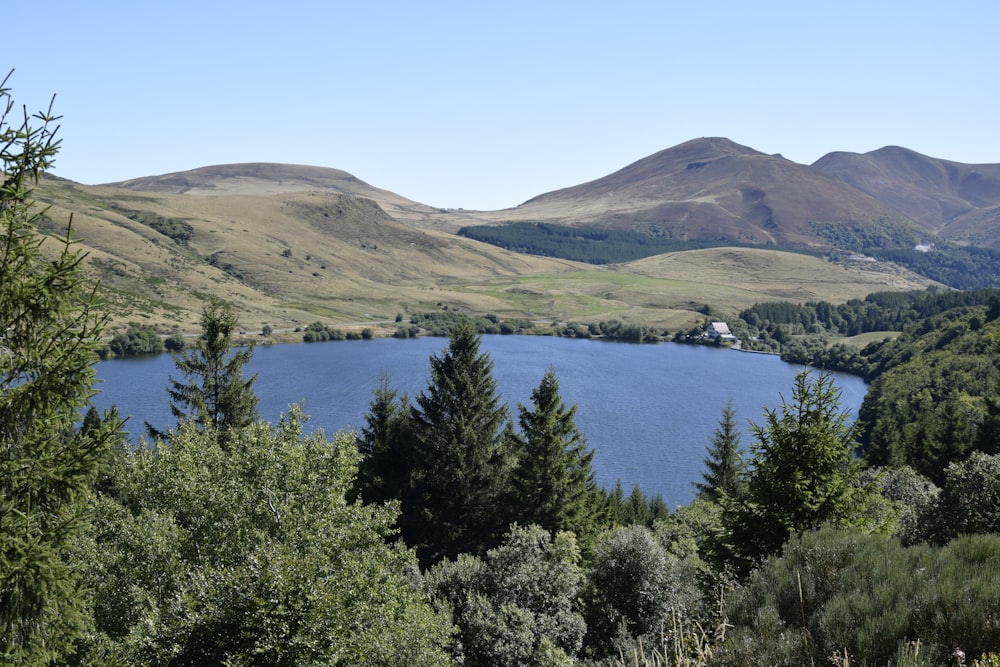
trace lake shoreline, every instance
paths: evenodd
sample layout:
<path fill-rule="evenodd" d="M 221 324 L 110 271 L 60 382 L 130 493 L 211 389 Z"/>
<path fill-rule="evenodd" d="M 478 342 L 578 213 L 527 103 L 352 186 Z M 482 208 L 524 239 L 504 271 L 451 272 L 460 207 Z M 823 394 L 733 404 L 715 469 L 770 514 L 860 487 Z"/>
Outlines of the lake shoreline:
<path fill-rule="evenodd" d="M 768 354 L 733 355 L 711 345 L 603 345 L 601 340 L 500 334 L 483 336 L 481 350 L 490 355 L 499 392 L 516 427 L 517 405 L 531 405 L 531 394 L 548 368 L 555 370 L 564 403 L 577 406 L 577 424 L 595 453 L 595 469 L 599 484 L 611 489 L 619 479 L 627 490 L 637 484 L 648 494 L 661 494 L 671 508 L 691 501 L 694 482 L 700 479 L 706 449 L 725 404 L 732 398 L 746 447 L 752 436 L 747 422 L 761 420 L 763 406 L 774 405 L 789 392 L 800 367 Z M 439 355 L 448 345 L 447 338 L 428 336 L 412 339 L 388 338 L 305 345 L 269 345 L 258 347 L 245 372 L 258 377 L 254 389 L 260 400 L 261 419 L 274 423 L 295 403 L 309 416 L 306 429 L 328 433 L 362 428 L 374 393 L 384 375 L 392 389 L 411 398 L 428 389 L 431 355 Z M 162 430 L 177 422 L 169 412 L 168 377 L 178 375 L 170 354 L 139 358 L 122 358 L 99 362 L 95 368 L 100 381 L 94 403 L 100 411 L 116 405 L 122 415 L 129 417 L 130 440 L 143 438 L 145 421 Z M 859 377 L 836 374 L 845 408 L 856 414 L 867 388 Z"/>

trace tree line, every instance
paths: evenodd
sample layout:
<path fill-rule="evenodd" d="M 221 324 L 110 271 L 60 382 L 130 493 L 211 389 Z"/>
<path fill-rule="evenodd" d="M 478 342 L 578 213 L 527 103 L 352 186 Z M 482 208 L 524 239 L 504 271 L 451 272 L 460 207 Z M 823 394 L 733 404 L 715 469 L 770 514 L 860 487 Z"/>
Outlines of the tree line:
<path fill-rule="evenodd" d="M 672 237 L 668 234 L 652 234 L 634 231 L 580 226 L 569 226 L 537 222 L 515 222 L 498 225 L 465 226 L 458 230 L 459 235 L 517 252 L 580 261 L 592 264 L 603 264 L 627 262 L 663 253 L 720 246 L 723 242 L 681 240 Z"/>
<path fill-rule="evenodd" d="M 832 259 L 851 261 L 853 255 L 859 254 L 898 264 L 939 283 L 955 289 L 970 290 L 1000 286 L 1000 254 L 996 250 L 968 245 L 959 245 L 936 237 L 931 245 L 925 236 L 910 226 L 882 218 L 865 225 L 847 225 L 810 221 L 810 228 L 818 235 L 831 243 L 836 250 L 831 255 Z"/>

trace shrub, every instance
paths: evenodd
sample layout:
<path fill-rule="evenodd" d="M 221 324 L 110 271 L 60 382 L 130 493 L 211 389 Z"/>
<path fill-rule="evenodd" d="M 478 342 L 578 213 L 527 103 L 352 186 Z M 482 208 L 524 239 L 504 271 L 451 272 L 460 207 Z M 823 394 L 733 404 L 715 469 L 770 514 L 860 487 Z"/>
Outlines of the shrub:
<path fill-rule="evenodd" d="M 599 657 L 613 655 L 616 647 L 640 639 L 648 644 L 665 626 L 669 626 L 673 614 L 689 615 L 697 608 L 700 597 L 693 574 L 688 564 L 667 552 L 650 529 L 640 525 L 633 525 L 610 530 L 599 540 L 588 571 L 588 580 L 585 598 L 587 622 L 587 644 L 589 652 Z"/>
<path fill-rule="evenodd" d="M 578 564 L 580 555 L 571 533 L 559 533 L 554 538 L 538 526 L 523 528 L 514 525 L 502 545 L 487 552 L 484 559 L 464 554 L 453 561 L 445 561 L 434 568 L 427 579 L 451 611 L 457 626 L 465 665 L 489 667 L 571 664 L 571 659 L 581 648 L 585 624 L 575 605 L 582 583 L 582 572 Z"/>
<path fill-rule="evenodd" d="M 904 547 L 895 539 L 825 528 L 791 540 L 780 557 L 770 559 L 726 607 L 733 629 L 726 639 L 723 664 L 733 665 L 825 663 L 830 655 L 848 654 L 851 665 L 923 664 L 901 661 L 900 652 L 908 643 L 919 640 L 923 656 L 937 665 L 950 661 L 953 648 L 960 645 L 973 656 L 1000 646 L 1000 573 L 994 565 L 1000 558 L 1000 536 L 963 537 L 942 548 L 924 546 Z"/>

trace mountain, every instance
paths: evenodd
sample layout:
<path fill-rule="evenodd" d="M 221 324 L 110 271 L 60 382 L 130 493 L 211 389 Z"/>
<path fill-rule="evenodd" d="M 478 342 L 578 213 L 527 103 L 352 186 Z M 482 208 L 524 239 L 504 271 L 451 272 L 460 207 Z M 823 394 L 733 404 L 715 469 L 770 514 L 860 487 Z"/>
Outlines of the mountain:
<path fill-rule="evenodd" d="M 107 184 L 102 187 L 133 190 L 150 193 L 170 193 L 184 195 L 200 195 L 261 196 L 320 191 L 371 199 L 396 219 L 403 219 L 419 225 L 441 216 L 440 210 L 415 202 L 390 191 L 375 187 L 345 171 L 337 169 L 312 166 L 269 163 L 243 163 L 209 166 L 182 172 L 136 178 Z"/>
<path fill-rule="evenodd" d="M 539 321 L 630 321 L 673 329 L 694 327 L 709 312 L 722 318 L 760 301 L 780 299 L 840 301 L 875 291 L 920 288 L 929 282 L 889 264 L 837 265 L 819 258 L 772 250 L 681 253 L 671 261 L 624 264 L 603 267 L 512 252 L 453 234 L 462 224 L 489 222 L 491 212 L 440 211 L 365 183 L 345 171 L 297 165 L 247 164 L 217 166 L 90 187 L 55 177 L 45 177 L 34 192 L 38 200 L 49 207 L 42 232 L 60 233 L 72 215 L 74 234 L 88 255 L 85 266 L 89 276 L 100 285 L 99 295 L 116 331 L 131 322 L 156 325 L 163 331 L 196 331 L 201 305 L 210 294 L 233 304 L 244 327 L 254 331 L 266 323 L 278 331 L 313 323 L 391 322 L 399 315 L 444 309 Z M 553 216 L 572 220 L 572 197 L 559 205 L 547 204 Z M 822 176 L 838 188 L 848 186 Z"/>
<path fill-rule="evenodd" d="M 723 138 L 703 138 L 690 141 L 649 156 L 601 179 L 536 196 L 518 207 L 486 214 L 491 221 L 541 221 L 577 226 L 637 230 L 678 239 L 694 239 L 818 250 L 829 248 L 829 242 L 817 235 L 810 225 L 811 221 L 837 225 L 868 225 L 877 220 L 888 220 L 904 225 L 910 224 L 898 210 L 840 179 L 776 155 L 768 155 Z"/>
<path fill-rule="evenodd" d="M 1000 248 L 1000 164 L 970 165 L 926 156 L 905 148 L 889 146 L 864 154 L 841 152 L 830 153 L 811 165 L 815 170 L 840 180 L 858 190 L 871 196 L 917 223 L 929 234 L 960 243 Z"/>

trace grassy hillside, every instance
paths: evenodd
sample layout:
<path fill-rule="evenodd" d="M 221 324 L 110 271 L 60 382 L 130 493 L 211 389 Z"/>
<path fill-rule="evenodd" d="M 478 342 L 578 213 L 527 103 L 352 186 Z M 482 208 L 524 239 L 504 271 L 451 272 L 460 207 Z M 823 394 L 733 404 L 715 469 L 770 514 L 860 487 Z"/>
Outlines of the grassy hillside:
<path fill-rule="evenodd" d="M 331 324 L 390 320 L 397 315 L 443 308 L 537 320 L 623 320 L 673 328 L 686 327 L 700 321 L 706 312 L 733 314 L 755 301 L 780 299 L 840 301 L 879 290 L 917 288 L 927 283 L 912 275 L 871 265 L 850 268 L 803 255 L 756 249 L 715 249 L 667 254 L 626 264 L 601 267 L 515 253 L 436 229 L 434 214 L 425 210 L 409 214 L 426 216 L 422 223 L 390 217 L 380 202 L 293 178 L 295 171 L 285 174 L 281 187 L 235 185 L 211 187 L 211 177 L 193 189 L 152 192 L 122 187 L 89 187 L 59 179 L 45 179 L 36 192 L 38 200 L 50 206 L 48 232 L 58 232 L 73 214 L 74 232 L 88 251 L 87 271 L 99 284 L 114 326 L 135 322 L 154 325 L 164 331 L 195 331 L 202 302 L 212 294 L 232 303 L 248 331 L 267 323 L 276 330 L 298 327 L 318 320 Z"/>

